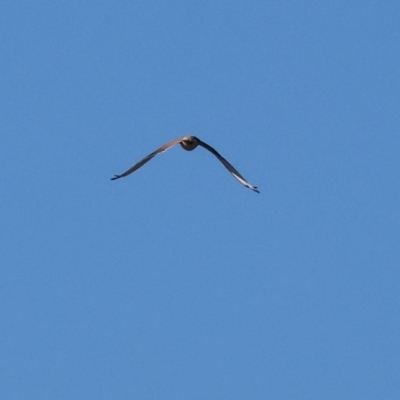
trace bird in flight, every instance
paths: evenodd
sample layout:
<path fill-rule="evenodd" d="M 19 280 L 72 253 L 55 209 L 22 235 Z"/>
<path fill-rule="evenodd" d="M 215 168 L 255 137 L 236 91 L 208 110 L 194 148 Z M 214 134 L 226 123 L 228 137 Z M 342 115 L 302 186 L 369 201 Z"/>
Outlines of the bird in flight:
<path fill-rule="evenodd" d="M 132 173 L 138 169 L 157 155 L 167 150 L 175 145 L 179 143 L 184 150 L 190 151 L 194 150 L 199 145 L 203 147 L 209 151 L 216 156 L 219 160 L 229 171 L 238 181 L 246 187 L 258 193 L 260 193 L 256 186 L 253 186 L 248 182 L 245 179 L 234 167 L 213 148 L 201 140 L 194 136 L 184 136 L 177 139 L 171 141 L 165 144 L 158 149 L 147 156 L 139 162 L 126 171 L 120 175 L 116 175 L 110 180 L 115 180 L 126 176 Z"/>

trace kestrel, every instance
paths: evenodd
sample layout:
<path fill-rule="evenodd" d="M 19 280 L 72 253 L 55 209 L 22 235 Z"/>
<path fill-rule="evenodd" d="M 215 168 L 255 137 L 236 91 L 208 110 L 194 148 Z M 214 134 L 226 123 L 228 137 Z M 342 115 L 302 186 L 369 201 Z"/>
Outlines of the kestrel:
<path fill-rule="evenodd" d="M 190 151 L 194 150 L 198 145 L 202 146 L 216 156 L 235 178 L 242 184 L 246 187 L 258 193 L 259 193 L 258 187 L 253 186 L 248 182 L 245 179 L 233 166 L 214 149 L 210 146 L 196 137 L 194 136 L 184 136 L 177 139 L 171 141 L 165 144 L 158 149 L 147 156 L 142 160 L 120 175 L 116 175 L 110 180 L 115 180 L 126 176 L 132 173 L 138 169 L 157 155 L 167 150 L 175 145 L 179 143 L 184 150 Z"/>

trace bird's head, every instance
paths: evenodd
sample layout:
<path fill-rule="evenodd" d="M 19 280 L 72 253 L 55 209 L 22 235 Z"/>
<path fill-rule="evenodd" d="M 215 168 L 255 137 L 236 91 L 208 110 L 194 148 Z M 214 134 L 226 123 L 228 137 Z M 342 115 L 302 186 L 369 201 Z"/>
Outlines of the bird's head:
<path fill-rule="evenodd" d="M 191 135 L 187 136 L 186 136 L 181 140 L 180 145 L 186 150 L 190 151 L 195 149 L 198 145 L 198 139 L 194 136 L 189 136 Z"/>

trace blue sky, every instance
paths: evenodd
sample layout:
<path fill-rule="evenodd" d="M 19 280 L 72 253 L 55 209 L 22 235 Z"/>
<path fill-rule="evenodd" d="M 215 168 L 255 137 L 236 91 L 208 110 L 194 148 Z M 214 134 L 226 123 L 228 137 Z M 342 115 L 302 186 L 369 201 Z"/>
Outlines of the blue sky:
<path fill-rule="evenodd" d="M 351 1 L 268 2 L 264 1 L 87 1 L 3 1 L 0 7 L 0 99 L 2 190 L 0 201 L 0 395 L 10 399 L 398 399 L 400 362 L 400 217 L 399 160 L 400 138 L 400 7 L 397 2 Z M 240 185 L 214 156 L 201 148 L 186 153 L 178 146 L 161 155 L 127 178 L 110 182 L 111 177 L 122 172 L 167 141 L 189 133 L 198 136 L 225 156 L 261 193 L 257 194 Z"/>

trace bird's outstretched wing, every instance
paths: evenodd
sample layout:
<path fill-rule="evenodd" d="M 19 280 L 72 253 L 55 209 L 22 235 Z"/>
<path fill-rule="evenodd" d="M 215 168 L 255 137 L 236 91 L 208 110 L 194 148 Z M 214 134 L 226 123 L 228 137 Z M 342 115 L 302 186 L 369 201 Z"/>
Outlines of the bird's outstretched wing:
<path fill-rule="evenodd" d="M 224 158 L 213 148 L 206 143 L 197 138 L 198 140 L 198 144 L 208 150 L 218 158 L 222 163 L 237 180 L 246 187 L 258 193 L 260 193 L 256 186 L 251 185 L 228 161 Z"/>
<path fill-rule="evenodd" d="M 179 138 L 171 141 L 165 144 L 158 149 L 147 156 L 139 162 L 126 171 L 120 175 L 116 175 L 110 180 L 115 180 L 126 176 L 132 173 L 138 169 L 157 155 L 167 150 L 173 146 L 181 142 L 181 140 L 185 137 L 181 137 Z"/>

